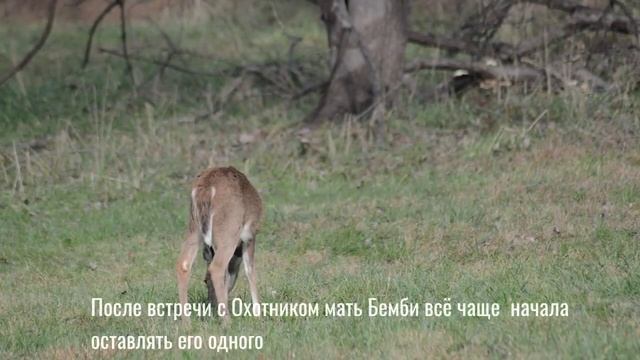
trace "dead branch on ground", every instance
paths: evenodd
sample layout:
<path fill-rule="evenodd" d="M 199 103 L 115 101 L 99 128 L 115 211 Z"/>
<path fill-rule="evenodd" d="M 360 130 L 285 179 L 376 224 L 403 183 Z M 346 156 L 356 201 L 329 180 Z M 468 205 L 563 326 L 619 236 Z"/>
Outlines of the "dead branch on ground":
<path fill-rule="evenodd" d="M 456 54 L 467 56 L 472 60 L 464 60 L 449 58 L 415 60 L 406 67 L 408 73 L 424 69 L 446 70 L 450 71 L 463 70 L 469 74 L 462 79 L 453 79 L 438 86 L 437 94 L 443 90 L 460 92 L 471 86 L 477 85 L 482 79 L 507 79 L 513 81 L 528 81 L 544 79 L 550 76 L 557 79 L 561 87 L 579 80 L 594 90 L 610 89 L 614 88 L 607 81 L 585 68 L 578 66 L 569 76 L 575 80 L 563 78 L 550 63 L 538 68 L 527 63 L 526 58 L 546 50 L 552 45 L 585 32 L 595 32 L 602 31 L 622 35 L 633 35 L 638 39 L 638 20 L 634 18 L 632 13 L 621 0 L 612 0 L 606 9 L 598 9 L 584 5 L 575 0 L 492 0 L 477 13 L 470 15 L 458 32 L 459 36 L 455 37 L 412 31 L 408 31 L 408 38 L 410 43 L 443 50 L 452 56 Z M 514 5 L 523 3 L 534 4 L 565 14 L 564 24 L 555 28 L 545 29 L 543 34 L 526 39 L 516 44 L 511 44 L 493 40 L 493 36 L 501 26 L 508 12 Z M 475 60 L 481 58 L 490 59 L 491 65 Z M 616 13 L 613 8 L 619 9 L 623 14 Z"/>

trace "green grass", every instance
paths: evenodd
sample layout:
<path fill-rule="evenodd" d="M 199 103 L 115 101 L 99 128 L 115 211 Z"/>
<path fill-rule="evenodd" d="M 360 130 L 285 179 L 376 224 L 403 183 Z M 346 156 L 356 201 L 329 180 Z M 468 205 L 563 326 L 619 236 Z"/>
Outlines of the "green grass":
<path fill-rule="evenodd" d="M 264 349 L 229 353 L 232 357 L 293 358 L 632 358 L 640 352 L 640 192 L 640 155 L 637 98 L 603 99 L 582 94 L 535 95 L 498 99 L 479 91 L 461 100 L 433 106 L 412 103 L 388 116 L 388 134 L 384 147 L 373 146 L 363 124 L 328 125 L 314 132 L 305 152 L 291 127 L 311 108 L 315 99 L 289 105 L 276 99 L 233 98 L 219 117 L 200 121 L 177 121 L 207 109 L 200 101 L 209 87 L 215 91 L 231 79 L 199 79 L 171 73 L 151 96 L 153 103 L 133 97 L 120 61 L 98 56 L 86 73 L 74 68 L 83 38 L 64 28 L 52 39 L 76 38 L 60 49 L 45 51 L 24 75 L 25 94 L 15 81 L 0 89 L 0 182 L 0 358 L 149 357 L 210 358 L 208 351 L 91 351 L 92 335 L 166 335 L 176 344 L 178 335 L 263 335 Z M 258 286 L 263 302 L 358 302 L 365 312 L 368 297 L 391 303 L 407 297 L 412 302 L 495 302 L 502 306 L 501 316 L 491 319 L 459 316 L 435 318 L 326 318 L 234 318 L 227 329 L 215 318 L 195 319 L 187 329 L 171 318 L 92 318 L 90 298 L 99 297 L 108 302 L 177 302 L 174 264 L 187 221 L 190 178 L 208 165 L 232 164 L 246 173 L 263 196 L 267 212 L 257 245 Z M 509 304 L 519 302 L 568 302 L 568 317 L 510 317 Z M 253 37 L 243 35 L 237 48 L 221 49 L 220 58 L 257 54 L 251 61 L 265 60 L 259 51 L 249 52 L 249 43 L 264 49 L 287 40 L 282 33 L 245 42 Z M 191 301 L 205 301 L 204 263 L 198 255 L 190 290 Z M 286 29 L 318 36 L 322 32 L 293 16 Z M 248 288 L 243 275 L 232 295 L 250 301 Z M 187 29 L 190 45 L 205 41 L 206 30 Z M 63 59 L 69 63 L 45 77 L 46 63 Z M 255 142 L 241 144 L 238 135 L 261 129 Z M 29 149 L 28 144 L 39 137 L 47 140 L 43 149 Z M 136 64 L 137 71 L 147 75 L 155 69 Z M 265 57 L 284 57 L 285 48 Z M 107 28 L 104 42 L 117 35 Z M 323 50 L 311 47 L 301 57 Z M 78 87 L 65 87 L 65 79 Z M 492 99 L 476 103 L 476 97 Z M 531 126 L 543 111 L 547 114 Z"/>

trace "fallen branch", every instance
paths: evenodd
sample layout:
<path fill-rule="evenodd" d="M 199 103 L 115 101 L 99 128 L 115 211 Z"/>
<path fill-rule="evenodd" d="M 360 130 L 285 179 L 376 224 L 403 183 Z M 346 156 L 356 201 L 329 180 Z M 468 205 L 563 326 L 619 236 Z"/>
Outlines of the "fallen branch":
<path fill-rule="evenodd" d="M 501 65 L 493 66 L 479 62 L 442 58 L 439 59 L 422 59 L 414 60 L 405 67 L 405 72 L 408 73 L 425 69 L 454 71 L 465 70 L 465 74 L 452 77 L 451 79 L 439 84 L 426 94 L 425 100 L 430 101 L 437 101 L 461 94 L 470 88 L 478 85 L 484 80 L 492 79 L 514 81 L 532 81 L 544 79 L 545 72 L 528 65 Z"/>
<path fill-rule="evenodd" d="M 46 42 L 51 32 L 54 23 L 57 4 L 57 0 L 50 0 L 48 10 L 48 15 L 47 22 L 45 28 L 38 41 L 34 46 L 16 66 L 7 73 L 0 77 L 0 87 L 16 74 L 26 67 L 38 52 L 42 48 Z"/>
<path fill-rule="evenodd" d="M 580 4 L 579 2 L 572 0 L 522 0 L 526 2 L 545 6 L 550 9 L 559 10 L 568 13 L 576 25 L 604 29 L 625 34 L 636 34 L 638 21 L 632 17 L 628 12 L 626 15 L 618 15 L 607 11 L 607 12 Z M 623 5 L 619 5 L 624 12 L 627 8 Z"/>
<path fill-rule="evenodd" d="M 475 57 L 486 56 L 494 56 L 503 61 L 512 61 L 535 52 L 551 44 L 575 35 L 583 31 L 591 31 L 604 30 L 616 32 L 623 34 L 632 34 L 638 36 L 638 23 L 631 15 L 628 9 L 620 1 L 614 0 L 615 4 L 625 12 L 624 16 L 588 7 L 571 0 L 522 0 L 520 1 L 545 6 L 550 9 L 562 11 L 569 14 L 569 21 L 564 27 L 550 30 L 545 34 L 526 40 L 516 45 L 494 42 L 483 44 L 477 42 L 428 33 L 422 33 L 414 31 L 408 31 L 408 39 L 410 43 L 437 48 L 453 53 L 464 53 Z"/>
<path fill-rule="evenodd" d="M 262 64 L 238 66 L 230 68 L 212 72 L 190 69 L 186 67 L 172 64 L 169 57 L 163 60 L 144 57 L 137 55 L 128 55 L 131 60 L 157 65 L 164 69 L 170 69 L 182 73 L 195 76 L 219 77 L 225 75 L 232 75 L 241 74 L 244 72 L 256 76 L 275 87 L 282 93 L 287 94 L 293 90 L 281 81 L 274 77 L 265 70 L 271 64 Z M 125 56 L 122 52 L 110 49 L 103 48 L 99 48 L 98 52 L 122 58 Z M 316 90 L 311 88 L 310 92 Z"/>
<path fill-rule="evenodd" d="M 251 66 L 246 66 L 242 69 L 250 74 L 252 74 L 262 79 L 267 82 L 272 84 L 275 88 L 279 89 L 282 93 L 286 94 L 291 92 L 291 89 L 276 78 L 272 76 L 265 70 L 266 66 L 249 65 Z"/>
<path fill-rule="evenodd" d="M 299 92 L 292 96 L 291 100 L 297 100 L 311 93 L 318 91 L 325 91 L 329 84 L 329 81 L 323 81 L 321 82 L 309 85 L 304 88 Z"/>
<path fill-rule="evenodd" d="M 607 22 L 607 18 L 605 15 L 603 23 L 594 17 L 587 18 L 583 17 L 567 25 L 563 28 L 549 30 L 547 34 L 525 40 L 517 45 L 513 45 L 502 43 L 491 43 L 484 50 L 476 45 L 476 44 L 457 39 L 449 38 L 429 33 L 425 34 L 413 31 L 408 32 L 408 42 L 424 46 L 437 48 L 448 51 L 452 53 L 462 53 L 473 56 L 494 56 L 503 61 L 509 61 L 529 55 L 540 50 L 544 47 L 557 42 L 576 35 L 585 30 L 591 30 L 593 31 L 602 29 L 616 31 L 628 34 L 626 27 L 618 27 L 615 22 Z"/>
<path fill-rule="evenodd" d="M 640 43 L 640 33 L 638 29 L 638 24 L 635 20 L 631 11 L 621 0 L 610 0 L 612 5 L 612 6 L 616 6 L 620 8 L 623 13 L 632 24 L 633 26 L 632 31 L 633 29 L 633 34 L 635 35 L 636 39 L 637 42 Z"/>
<path fill-rule="evenodd" d="M 460 95 L 470 88 L 477 85 L 481 80 L 480 76 L 473 74 L 468 74 L 461 76 L 455 76 L 450 79 L 439 84 L 432 89 L 426 94 L 425 99 L 427 101 L 439 101 L 455 95 Z"/>
<path fill-rule="evenodd" d="M 574 77 L 586 84 L 592 89 L 597 92 L 609 91 L 616 88 L 615 86 L 607 82 L 598 76 L 594 74 L 588 70 L 584 68 L 574 71 Z"/>
<path fill-rule="evenodd" d="M 414 31 L 407 31 L 408 42 L 429 47 L 433 47 L 448 51 L 452 53 L 463 53 L 479 55 L 483 51 L 473 43 L 463 40 L 451 38 L 430 33 L 422 33 Z"/>
<path fill-rule="evenodd" d="M 427 95 L 428 99 L 440 99 L 455 95 L 459 95 L 471 87 L 476 86 L 485 80 L 506 80 L 510 82 L 537 81 L 548 78 L 562 88 L 568 88 L 586 85 L 591 91 L 600 92 L 612 90 L 616 87 L 584 68 L 577 69 L 568 77 L 556 69 L 559 64 L 551 64 L 542 69 L 530 64 L 523 63 L 516 65 L 488 65 L 484 63 L 443 58 L 441 59 L 420 59 L 412 62 L 404 69 L 407 73 L 425 69 L 455 71 L 465 70 L 465 74 L 456 76 L 438 85 Z"/>
<path fill-rule="evenodd" d="M 424 69 L 458 71 L 459 70 L 465 70 L 471 73 L 476 74 L 484 78 L 491 78 L 518 81 L 526 81 L 539 79 L 545 75 L 543 71 L 534 68 L 526 65 L 502 65 L 492 66 L 479 62 L 457 60 L 457 59 L 440 58 L 438 59 L 420 59 L 412 61 L 405 69 L 405 72 L 413 72 Z"/>
<path fill-rule="evenodd" d="M 191 75 L 198 76 L 209 76 L 214 77 L 226 73 L 226 71 L 214 72 L 207 72 L 205 71 L 188 69 L 188 68 L 176 65 L 169 63 L 165 60 L 158 60 L 135 55 L 129 55 L 129 59 L 133 60 L 156 65 L 179 72 Z M 99 52 L 118 57 L 123 57 L 126 56 L 122 53 L 114 50 L 103 48 L 99 48 Z"/>

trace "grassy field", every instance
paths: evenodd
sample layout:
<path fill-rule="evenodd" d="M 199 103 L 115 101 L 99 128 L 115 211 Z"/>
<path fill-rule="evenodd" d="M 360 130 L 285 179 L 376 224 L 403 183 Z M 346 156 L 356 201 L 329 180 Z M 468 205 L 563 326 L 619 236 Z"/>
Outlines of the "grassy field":
<path fill-rule="evenodd" d="M 195 77 L 168 71 L 162 81 L 152 77 L 134 96 L 120 60 L 96 54 L 88 70 L 79 70 L 84 33 L 73 25 L 60 25 L 47 47 L 21 77 L 0 91 L 0 358 L 141 357 L 210 358 L 209 351 L 91 351 L 90 340 L 93 335 L 166 335 L 173 341 L 180 335 L 263 335 L 262 351 L 235 351 L 228 356 L 254 358 L 634 358 L 640 351 L 640 99 L 636 94 L 598 96 L 572 92 L 552 95 L 534 91 L 531 95 L 479 93 L 441 104 L 423 104 L 411 100 L 389 115 L 386 144 L 377 147 L 369 138 L 366 125 L 354 121 L 320 128 L 301 143 L 294 125 L 313 107 L 314 97 L 289 104 L 257 86 L 236 94 L 224 107 L 213 106 L 214 115 L 201 117 L 213 107 L 206 101 L 233 79 Z M 174 265 L 187 221 L 190 178 L 206 166 L 231 164 L 245 172 L 260 191 L 267 208 L 257 247 L 258 286 L 263 302 L 358 302 L 366 313 L 362 318 L 236 318 L 224 329 L 217 318 L 195 319 L 187 329 L 171 318 L 92 318 L 90 299 L 97 296 L 108 302 L 177 302 Z M 245 35 L 243 24 L 236 24 L 210 39 L 211 25 L 169 28 L 169 33 L 187 39 L 183 45 L 217 52 L 218 61 L 190 57 L 190 66 L 213 67 L 232 63 L 286 59 L 287 37 L 277 22 L 260 36 Z M 367 318 L 366 303 L 370 296 L 389 303 L 407 298 L 412 302 L 496 302 L 503 308 L 498 318 L 463 317 L 455 312 L 451 317 Z M 286 30 L 306 34 L 299 53 L 302 61 L 323 53 L 322 29 L 309 25 L 304 12 L 286 24 Z M 509 303 L 569 303 L 568 317 L 510 317 Z M 205 301 L 204 264 L 198 255 L 190 290 L 192 302 Z M 0 50 L 21 53 L 35 32 L 18 33 L 7 26 L 0 29 L 0 37 L 23 36 Z M 161 38 L 151 25 L 132 29 L 135 49 Z M 117 43 L 117 30 L 108 26 L 99 35 L 103 46 Z M 231 296 L 251 299 L 243 275 Z M 135 64 L 138 77 L 144 78 L 156 71 L 154 65 Z M 238 34 L 229 46 L 225 34 Z"/>

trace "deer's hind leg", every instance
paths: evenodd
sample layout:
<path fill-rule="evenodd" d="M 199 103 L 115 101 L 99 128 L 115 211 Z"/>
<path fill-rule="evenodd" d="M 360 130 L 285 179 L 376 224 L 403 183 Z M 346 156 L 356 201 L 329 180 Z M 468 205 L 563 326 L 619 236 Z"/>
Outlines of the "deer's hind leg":
<path fill-rule="evenodd" d="M 191 273 L 192 266 L 198 249 L 198 245 L 199 237 L 197 232 L 190 232 L 182 245 L 181 251 L 176 263 L 176 269 L 178 284 L 179 302 L 184 305 L 188 300 L 188 284 Z"/>
<path fill-rule="evenodd" d="M 217 300 L 214 289 L 212 280 L 211 279 L 211 275 L 208 269 L 213 259 L 215 253 L 212 246 L 204 244 L 203 251 L 203 257 L 206 263 L 207 269 L 206 269 L 204 281 L 207 287 L 208 295 L 208 301 L 213 305 L 217 305 Z"/>
<path fill-rule="evenodd" d="M 234 287 L 237 280 L 238 274 L 243 260 L 241 247 L 237 247 L 235 252 L 229 263 L 227 275 L 225 282 L 227 285 L 227 292 L 230 293 Z M 211 263 L 215 253 L 212 247 L 210 247 L 205 244 L 203 251 L 203 257 L 207 265 L 207 270 L 205 274 L 204 282 L 206 283 L 208 291 L 208 299 L 211 304 L 217 305 L 217 301 L 213 284 L 208 268 Z"/>
<path fill-rule="evenodd" d="M 230 293 L 234 287 L 240 270 L 240 266 L 243 262 L 242 253 L 242 245 L 238 245 L 229 263 L 228 270 L 227 274 L 228 274 L 226 281 L 228 294 Z"/>
<path fill-rule="evenodd" d="M 239 237 L 241 222 L 241 216 L 229 216 L 223 221 L 216 223 L 213 229 L 216 242 L 216 249 L 211 263 L 208 268 L 210 276 L 214 289 L 216 298 L 218 301 L 218 307 L 221 308 L 219 312 L 224 317 L 224 321 L 228 323 L 228 293 L 232 281 L 229 271 L 230 264 L 240 242 Z M 239 266 L 234 263 L 234 267 Z"/>

